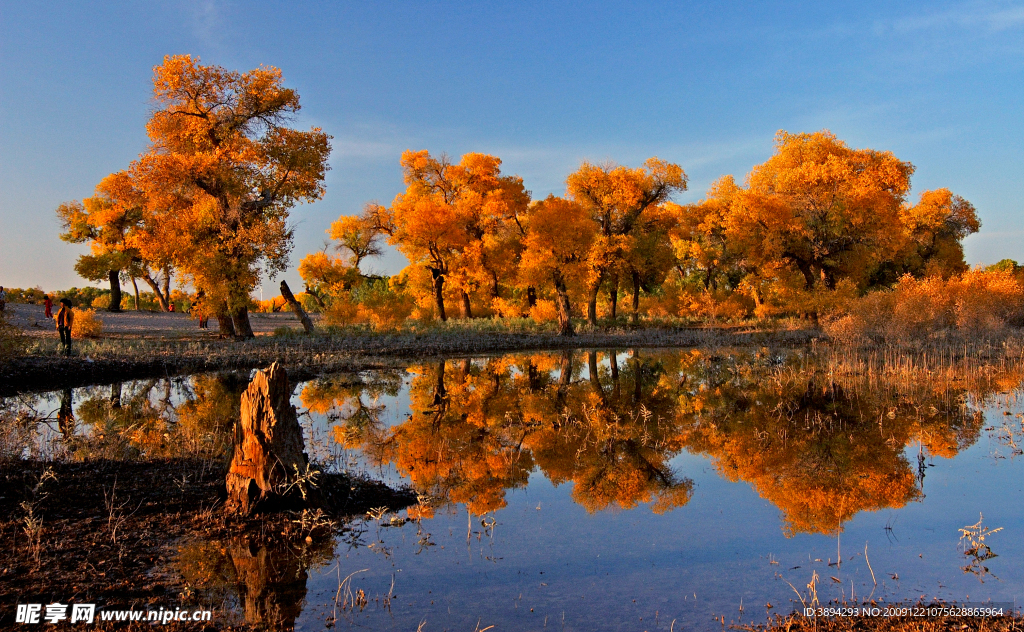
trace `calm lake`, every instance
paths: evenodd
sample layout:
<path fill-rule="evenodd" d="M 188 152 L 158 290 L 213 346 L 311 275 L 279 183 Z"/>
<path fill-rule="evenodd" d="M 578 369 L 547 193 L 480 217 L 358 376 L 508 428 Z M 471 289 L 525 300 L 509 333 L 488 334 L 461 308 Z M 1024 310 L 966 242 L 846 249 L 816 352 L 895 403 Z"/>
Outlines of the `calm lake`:
<path fill-rule="evenodd" d="M 1003 362 L 985 366 L 931 360 L 918 366 L 883 356 L 860 358 L 820 357 L 808 349 L 784 352 L 685 350 L 552 352 L 430 362 L 401 370 L 325 376 L 295 385 L 294 402 L 306 431 L 308 455 L 322 467 L 413 487 L 420 503 L 398 513 L 372 512 L 316 554 L 272 550 L 253 554 L 276 571 L 261 573 L 259 583 L 244 575 L 223 543 L 181 542 L 172 571 L 221 617 L 317 630 L 332 627 L 383 630 L 692 630 L 755 622 L 812 602 L 877 600 L 1024 603 L 1024 407 L 1020 367 Z M 3 440 L 29 458 L 133 458 L 206 450 L 215 455 L 230 446 L 230 417 L 249 375 L 207 374 L 166 380 L 136 381 L 0 400 L 4 415 L 32 413 L 49 421 Z"/>

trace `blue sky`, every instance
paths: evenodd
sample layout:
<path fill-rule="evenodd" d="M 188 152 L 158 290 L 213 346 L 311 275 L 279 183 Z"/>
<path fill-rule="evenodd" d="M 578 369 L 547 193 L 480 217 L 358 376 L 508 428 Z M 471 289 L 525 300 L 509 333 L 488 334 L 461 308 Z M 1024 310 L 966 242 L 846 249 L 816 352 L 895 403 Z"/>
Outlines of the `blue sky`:
<path fill-rule="evenodd" d="M 331 3 L 212 1 L 125 2 L 32 4 L 2 0 L 0 4 L 0 285 L 52 289 L 84 284 L 72 268 L 83 247 L 61 243 L 53 210 L 63 201 L 88 197 L 102 176 L 125 167 L 145 148 L 152 68 L 168 54 L 193 53 L 206 62 L 244 71 L 262 64 L 278 66 L 303 100 L 297 127 L 321 126 L 335 138 L 325 199 L 293 210 L 297 237 L 287 278 L 293 287 L 301 287 L 294 269 L 302 255 L 322 247 L 329 224 L 341 214 L 355 214 L 369 199 L 388 203 L 402 188 L 398 157 L 407 148 L 455 156 L 474 150 L 501 156 L 505 172 L 520 174 L 535 197 L 564 192 L 564 178 L 585 159 L 637 165 L 652 155 L 681 164 L 690 178 L 690 191 L 676 198 L 681 202 L 699 199 L 713 179 L 730 172 L 740 178 L 771 155 L 774 132 L 829 129 L 853 146 L 888 150 L 916 165 L 913 199 L 923 190 L 945 186 L 976 204 L 983 230 L 965 243 L 969 263 L 990 263 L 1005 257 L 1024 260 L 1022 209 L 1024 187 L 1024 2 L 726 2 L 616 3 L 520 2 L 455 3 L 425 2 Z M 394 252 L 372 266 L 393 273 L 405 264 Z"/>

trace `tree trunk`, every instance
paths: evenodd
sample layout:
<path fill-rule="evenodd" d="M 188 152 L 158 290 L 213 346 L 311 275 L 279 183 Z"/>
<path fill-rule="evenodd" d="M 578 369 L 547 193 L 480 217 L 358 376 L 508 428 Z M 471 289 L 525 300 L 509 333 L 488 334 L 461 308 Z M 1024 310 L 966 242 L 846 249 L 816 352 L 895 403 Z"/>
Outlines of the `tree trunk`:
<path fill-rule="evenodd" d="M 165 311 L 169 311 L 170 307 L 171 297 L 169 287 L 170 287 L 171 277 L 170 269 L 165 267 L 163 271 L 163 294 L 161 303 L 164 307 Z"/>
<path fill-rule="evenodd" d="M 168 298 L 164 296 L 157 282 L 148 271 L 142 278 L 151 288 L 156 296 L 159 303 L 163 311 L 169 311 L 169 302 Z"/>
<path fill-rule="evenodd" d="M 593 326 L 597 326 L 597 300 L 600 287 L 603 281 L 604 275 L 602 272 L 597 281 L 593 284 L 589 290 L 587 313 L 588 323 Z"/>
<path fill-rule="evenodd" d="M 617 353 L 613 351 L 609 352 L 611 377 L 613 384 L 613 396 L 617 402 L 620 392 L 619 370 L 617 362 Z"/>
<path fill-rule="evenodd" d="M 437 368 L 437 378 L 436 378 L 433 402 L 434 407 L 438 410 L 442 410 L 444 404 L 447 399 L 447 392 L 445 384 L 445 368 L 446 362 L 443 360 L 439 360 Z"/>
<path fill-rule="evenodd" d="M 527 372 L 527 381 L 531 393 L 539 390 L 542 388 L 542 384 L 539 372 L 534 362 L 531 359 L 528 363 Z"/>
<path fill-rule="evenodd" d="M 314 325 L 308 316 L 294 296 L 286 282 L 282 280 L 280 286 L 281 294 L 289 304 L 295 314 L 299 319 L 302 324 L 306 334 L 314 334 Z"/>
<path fill-rule="evenodd" d="M 536 307 L 537 299 L 536 289 L 532 286 L 527 286 L 527 303 L 530 308 Z"/>
<path fill-rule="evenodd" d="M 216 313 L 216 317 L 218 321 L 219 331 L 220 338 L 234 338 L 236 334 L 235 330 L 226 302 L 220 301 L 217 307 Z"/>
<path fill-rule="evenodd" d="M 499 298 L 500 292 L 498 277 L 496 271 L 491 271 L 492 281 L 491 298 Z"/>
<path fill-rule="evenodd" d="M 64 388 L 61 394 L 58 415 L 58 427 L 65 441 L 71 441 L 75 434 L 75 421 L 73 407 L 73 392 L 71 388 Z"/>
<path fill-rule="evenodd" d="M 305 289 L 306 294 L 312 296 L 317 303 L 320 309 L 322 310 L 326 309 L 326 305 L 323 299 L 318 292 L 313 290 L 307 283 Z"/>
<path fill-rule="evenodd" d="M 797 265 L 805 279 L 805 290 L 809 290 L 813 288 L 815 284 L 815 279 L 813 271 L 809 263 L 802 261 L 796 261 Z"/>
<path fill-rule="evenodd" d="M 602 404 L 606 404 L 606 395 L 600 383 L 599 374 L 599 368 L 596 351 L 588 351 L 588 366 L 589 380 L 593 391 L 598 397 Z"/>
<path fill-rule="evenodd" d="M 231 323 L 234 327 L 234 337 L 241 339 L 256 338 L 252 326 L 249 322 L 249 292 L 237 292 L 236 295 L 228 297 L 227 309 L 231 316 Z"/>
<path fill-rule="evenodd" d="M 575 335 L 571 320 L 571 307 L 566 284 L 560 273 L 557 270 L 554 275 L 554 283 L 556 290 L 556 304 L 558 312 L 559 332 L 560 336 L 570 337 Z"/>
<path fill-rule="evenodd" d="M 617 285 L 609 290 L 610 316 L 613 321 L 617 315 L 617 309 L 618 289 Z"/>
<path fill-rule="evenodd" d="M 134 294 L 135 306 L 136 311 L 141 311 L 140 296 L 136 277 L 132 276 L 131 279 L 134 290 Z"/>
<path fill-rule="evenodd" d="M 571 385 L 571 381 L 573 370 L 573 352 L 570 350 L 563 350 L 560 362 L 560 374 L 558 382 L 559 391 L 564 391 L 567 387 Z"/>
<path fill-rule="evenodd" d="M 108 278 L 110 286 L 110 303 L 107 311 L 116 313 L 121 312 L 121 301 L 122 295 L 120 286 L 119 271 L 117 270 L 110 270 L 108 273 Z"/>
<path fill-rule="evenodd" d="M 435 303 L 439 319 L 445 323 L 447 319 L 445 311 L 443 292 L 444 280 L 444 274 L 439 270 L 435 268 L 430 268 L 432 276 L 432 281 L 434 292 Z"/>
<path fill-rule="evenodd" d="M 638 324 L 639 304 L 639 296 L 641 283 L 641 279 L 638 272 L 634 271 L 632 275 L 633 288 L 632 305 L 631 323 L 635 325 Z"/>
<path fill-rule="evenodd" d="M 255 337 L 249 319 L 247 306 L 243 304 L 231 310 L 231 319 L 235 332 L 235 337 L 241 339 L 251 339 Z"/>
<path fill-rule="evenodd" d="M 234 454 L 226 480 L 229 510 L 248 515 L 263 509 L 310 508 L 324 506 L 322 496 L 309 480 L 309 462 L 304 450 L 303 434 L 290 399 L 292 395 L 285 370 L 275 362 L 266 370 L 257 371 L 241 399 L 241 418 L 234 431 Z"/>
<path fill-rule="evenodd" d="M 461 290 L 462 317 L 465 319 L 471 319 L 472 317 L 470 298 L 467 292 Z"/>

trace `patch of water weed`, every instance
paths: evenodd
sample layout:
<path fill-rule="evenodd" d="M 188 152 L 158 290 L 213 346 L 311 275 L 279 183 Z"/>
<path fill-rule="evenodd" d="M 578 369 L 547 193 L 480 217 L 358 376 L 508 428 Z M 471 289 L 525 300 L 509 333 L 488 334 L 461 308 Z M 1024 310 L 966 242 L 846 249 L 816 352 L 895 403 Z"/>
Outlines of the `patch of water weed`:
<path fill-rule="evenodd" d="M 976 575 L 980 581 L 984 582 L 985 577 L 991 576 L 998 579 L 988 568 L 985 563 L 997 556 L 985 540 L 990 536 L 1004 529 L 1001 527 L 993 529 L 983 525 L 983 515 L 979 514 L 979 521 L 973 525 L 969 525 L 959 529 L 960 535 L 959 546 L 964 557 L 968 562 L 966 566 L 961 567 L 964 572 Z"/>

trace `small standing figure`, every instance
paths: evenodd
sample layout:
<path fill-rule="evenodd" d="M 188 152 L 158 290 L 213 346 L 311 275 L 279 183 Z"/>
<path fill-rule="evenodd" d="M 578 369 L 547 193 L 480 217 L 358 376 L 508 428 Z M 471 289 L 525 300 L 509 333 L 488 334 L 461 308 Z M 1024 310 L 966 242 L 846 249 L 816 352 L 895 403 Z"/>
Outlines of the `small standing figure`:
<path fill-rule="evenodd" d="M 63 354 L 69 356 L 72 351 L 71 341 L 74 316 L 72 306 L 70 300 L 66 298 L 60 299 L 61 307 L 56 316 L 56 324 L 62 347 Z"/>
<path fill-rule="evenodd" d="M 6 304 L 7 299 L 7 295 L 5 291 L 3 286 L 0 286 L 0 313 L 4 312 Z"/>
<path fill-rule="evenodd" d="M 48 295 L 44 295 L 44 300 L 45 318 L 49 319 L 53 318 L 52 310 L 53 304 L 51 297 Z"/>

